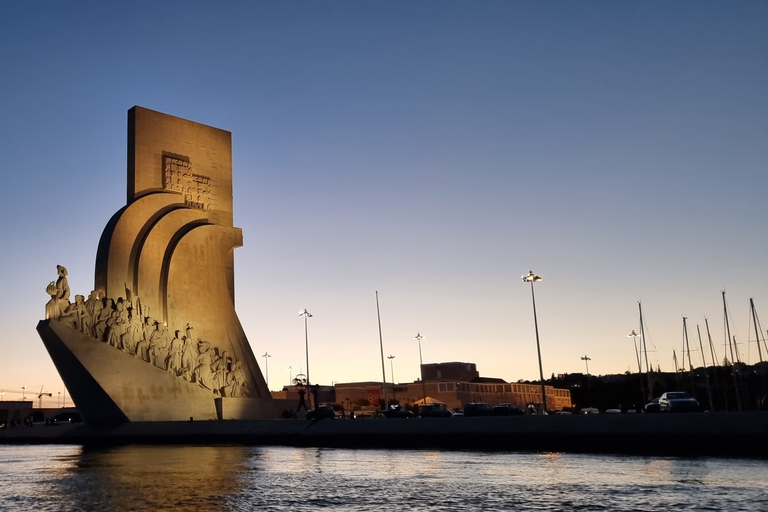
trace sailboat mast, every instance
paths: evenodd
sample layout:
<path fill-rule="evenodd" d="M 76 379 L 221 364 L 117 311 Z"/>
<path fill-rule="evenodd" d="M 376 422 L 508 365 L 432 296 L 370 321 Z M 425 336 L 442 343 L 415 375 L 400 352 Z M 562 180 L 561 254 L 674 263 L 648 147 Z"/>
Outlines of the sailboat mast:
<path fill-rule="evenodd" d="M 737 401 L 737 409 L 740 413 L 742 411 L 740 394 L 738 380 L 736 372 L 735 362 L 733 358 L 733 346 L 731 339 L 729 321 L 727 307 L 725 299 L 725 290 L 722 291 L 722 296 L 724 308 L 724 312 L 725 326 L 728 344 L 732 356 L 730 372 L 734 383 L 734 390 Z"/>
<path fill-rule="evenodd" d="M 760 341 L 761 331 L 758 326 L 756 315 L 753 298 L 750 298 L 750 306 L 754 325 L 756 336 L 757 348 L 758 346 L 759 359 L 762 364 L 763 361 L 762 354 L 762 350 L 760 345 Z"/>
<path fill-rule="evenodd" d="M 376 298 L 377 316 L 379 333 L 381 354 L 382 372 L 383 381 L 384 399 L 384 409 L 387 410 L 388 408 L 388 402 L 385 369 L 383 343 L 381 327 L 380 312 L 379 308 L 378 291 L 375 292 Z"/>
<path fill-rule="evenodd" d="M 725 325 L 726 337 L 731 356 L 731 363 L 735 363 L 738 362 L 738 351 L 736 357 L 734 357 L 734 349 L 731 337 L 730 329 L 728 312 L 725 297 L 725 291 L 722 291 L 722 296 L 724 308 L 724 321 Z"/>
<path fill-rule="evenodd" d="M 653 393 L 653 389 L 651 379 L 649 364 L 647 353 L 647 347 L 645 338 L 644 323 L 642 311 L 642 307 L 641 302 L 638 302 L 640 322 L 641 337 L 645 359 L 646 367 L 646 372 L 648 384 L 648 400 L 651 401 Z"/>
<path fill-rule="evenodd" d="M 687 317 L 683 317 L 683 327 L 685 346 L 686 351 L 687 349 L 690 371 L 691 383 L 692 387 L 691 392 L 695 397 L 695 381 L 693 369 L 692 359 L 691 359 L 689 343 L 687 328 Z M 683 366 L 684 371 L 689 371 L 685 369 L 685 366 Z"/>
<path fill-rule="evenodd" d="M 702 339 L 699 326 L 698 324 L 696 325 L 698 338 L 700 344 L 700 348 L 703 362 L 705 378 L 706 383 L 709 402 L 710 410 L 714 411 L 714 406 L 710 384 L 708 373 L 708 368 L 705 357 L 704 352 Z"/>
<path fill-rule="evenodd" d="M 719 398 L 723 398 L 720 392 L 719 379 L 717 374 L 717 370 L 718 362 L 713 343 L 710 330 L 708 323 L 708 320 L 705 316 L 705 325 L 706 327 L 708 340 L 710 347 L 713 360 L 714 371 L 715 387 Z M 722 403 L 725 411 L 729 410 L 728 409 L 727 392 L 724 399 Z"/>

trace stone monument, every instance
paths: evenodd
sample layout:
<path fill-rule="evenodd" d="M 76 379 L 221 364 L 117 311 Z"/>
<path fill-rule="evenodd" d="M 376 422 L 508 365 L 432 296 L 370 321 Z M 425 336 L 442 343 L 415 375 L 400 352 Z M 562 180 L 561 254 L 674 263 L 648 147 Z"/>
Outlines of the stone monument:
<path fill-rule="evenodd" d="M 97 250 L 94 288 L 88 297 L 77 295 L 71 303 L 66 267 L 57 266 L 58 279 L 45 288 L 50 298 L 45 307 L 46 319 L 38 323 L 38 331 L 72 397 L 88 424 L 115 424 L 128 421 L 170 421 L 208 419 L 254 419 L 278 417 L 278 413 L 234 308 L 234 248 L 242 245 L 242 230 L 233 226 L 231 133 L 136 106 L 128 111 L 127 204 L 111 217 L 103 232 Z"/>

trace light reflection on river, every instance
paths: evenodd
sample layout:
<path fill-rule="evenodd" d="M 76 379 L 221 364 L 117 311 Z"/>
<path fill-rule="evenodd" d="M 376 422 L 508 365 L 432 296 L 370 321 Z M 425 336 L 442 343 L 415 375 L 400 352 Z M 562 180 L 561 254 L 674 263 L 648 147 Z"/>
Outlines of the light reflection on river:
<path fill-rule="evenodd" d="M 97 511 L 170 510 L 204 512 L 228 511 L 337 509 L 346 510 L 623 510 L 630 511 L 673 510 L 768 510 L 768 462 L 756 460 L 653 458 L 603 455 L 328 449 L 275 447 L 126 446 L 101 450 L 90 450 L 69 446 L 0 446 L 0 511 Z"/>

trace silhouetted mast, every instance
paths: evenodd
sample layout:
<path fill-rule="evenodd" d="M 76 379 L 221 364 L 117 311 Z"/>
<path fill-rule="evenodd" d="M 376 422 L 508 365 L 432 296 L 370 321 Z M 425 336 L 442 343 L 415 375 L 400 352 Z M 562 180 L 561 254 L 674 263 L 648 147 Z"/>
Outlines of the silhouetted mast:
<path fill-rule="evenodd" d="M 695 382 L 693 372 L 693 366 L 691 357 L 690 352 L 689 342 L 687 328 L 687 317 L 683 317 L 683 330 L 685 346 L 685 350 L 687 351 L 690 370 L 691 384 L 692 386 L 691 391 L 692 395 L 695 395 Z M 685 351 L 683 353 L 683 361 L 685 361 Z M 683 367 L 684 371 L 686 371 L 684 362 Z"/>
<path fill-rule="evenodd" d="M 644 323 L 641 302 L 638 302 L 639 311 L 640 323 L 641 336 L 646 365 L 646 371 L 648 382 L 648 392 L 649 400 L 653 394 L 651 378 L 647 352 L 646 339 L 645 341 Z"/>
<path fill-rule="evenodd" d="M 763 362 L 762 354 L 762 350 L 760 344 L 760 339 L 762 332 L 758 325 L 757 317 L 754 304 L 753 298 L 750 298 L 750 304 L 751 310 L 755 331 L 758 350 L 760 362 Z"/>
<path fill-rule="evenodd" d="M 708 320 L 705 316 L 705 322 L 707 333 L 708 340 L 710 347 L 713 360 L 715 384 L 716 390 L 720 396 L 719 378 L 718 378 L 716 369 L 718 365 L 718 360 L 715 351 L 708 323 Z M 728 407 L 727 394 L 726 392 L 723 403 L 724 408 L 727 412 Z"/>
<path fill-rule="evenodd" d="M 735 339 L 732 344 L 731 338 L 728 313 L 725 297 L 725 292 L 723 289 L 722 294 L 724 309 L 725 328 L 728 344 L 732 358 L 730 372 L 734 382 L 734 389 L 737 401 L 737 409 L 740 413 L 742 411 L 738 380 L 736 374 L 735 360 L 733 359 L 734 355 L 734 351 Z M 738 350 L 736 347 L 736 357 L 738 362 Z"/>
<path fill-rule="evenodd" d="M 697 329 L 698 339 L 700 344 L 700 348 L 702 355 L 703 364 L 708 396 L 710 406 L 710 410 L 714 411 L 714 404 L 710 384 L 708 373 L 708 368 L 705 357 L 704 352 L 702 339 L 699 326 L 698 324 L 696 325 Z"/>
<path fill-rule="evenodd" d="M 381 328 L 380 313 L 379 306 L 378 293 L 376 290 L 375 294 L 376 298 L 377 314 L 380 343 L 381 356 L 382 372 L 384 396 L 384 409 L 387 410 L 388 408 L 388 400 L 386 383 L 385 370 L 384 356 L 383 345 L 383 341 Z"/>

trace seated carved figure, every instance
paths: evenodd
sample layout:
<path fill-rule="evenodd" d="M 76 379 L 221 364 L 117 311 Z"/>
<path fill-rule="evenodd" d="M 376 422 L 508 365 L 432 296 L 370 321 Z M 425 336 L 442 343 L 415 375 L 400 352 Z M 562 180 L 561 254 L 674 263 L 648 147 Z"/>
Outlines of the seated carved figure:
<path fill-rule="evenodd" d="M 51 298 L 45 307 L 46 319 L 59 319 L 66 310 L 69 305 L 70 290 L 67 277 L 68 273 L 66 268 L 60 265 L 57 265 L 58 278 L 56 282 L 52 282 L 47 286 L 46 291 Z"/>

